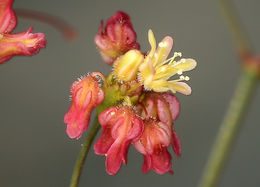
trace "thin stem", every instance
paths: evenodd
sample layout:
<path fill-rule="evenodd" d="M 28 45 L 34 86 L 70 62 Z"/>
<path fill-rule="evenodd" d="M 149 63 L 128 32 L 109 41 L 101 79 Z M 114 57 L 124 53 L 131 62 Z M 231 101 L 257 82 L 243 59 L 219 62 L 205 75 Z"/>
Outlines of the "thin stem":
<path fill-rule="evenodd" d="M 37 20 L 35 21 L 40 21 L 50 25 L 51 26 L 55 28 L 62 33 L 65 38 L 69 40 L 73 40 L 77 38 L 78 33 L 77 32 L 71 25 L 61 18 L 58 17 L 53 15 L 37 11 L 25 9 L 17 9 L 16 7 L 15 11 L 16 15 L 23 18 Z"/>
<path fill-rule="evenodd" d="M 238 83 L 236 90 L 232 99 L 226 116 L 221 126 L 210 156 L 207 164 L 199 187 L 215 187 L 218 185 L 220 176 L 222 172 L 225 167 L 227 160 L 230 154 L 233 147 L 233 144 L 239 131 L 242 121 L 246 113 L 248 105 L 252 101 L 252 96 L 254 92 L 258 82 L 258 78 L 257 74 L 254 74 L 250 71 L 244 70 Z"/>
<path fill-rule="evenodd" d="M 230 1 L 231 0 L 216 0 L 218 4 L 225 21 L 226 21 L 233 38 L 236 49 L 237 48 L 239 55 L 246 55 L 250 54 L 251 51 L 252 53 L 252 45 L 249 39 L 248 38 L 246 33 L 239 19 L 238 20 L 238 16 L 234 7 Z"/>
<path fill-rule="evenodd" d="M 97 133 L 100 128 L 100 125 L 99 125 L 97 116 L 96 116 L 93 124 L 90 130 L 89 131 L 85 141 L 82 148 L 80 152 L 77 160 L 75 165 L 71 180 L 70 187 L 77 187 L 79 182 L 79 180 L 81 173 L 85 160 L 90 148 L 94 138 L 95 137 Z"/>

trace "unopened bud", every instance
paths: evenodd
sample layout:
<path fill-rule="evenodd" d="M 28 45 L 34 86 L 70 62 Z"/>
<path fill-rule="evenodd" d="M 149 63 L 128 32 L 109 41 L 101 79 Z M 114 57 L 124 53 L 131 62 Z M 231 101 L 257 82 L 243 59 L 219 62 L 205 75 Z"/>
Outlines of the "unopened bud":
<path fill-rule="evenodd" d="M 138 69 L 144 58 L 141 52 L 137 50 L 130 50 L 124 55 L 119 58 L 114 64 L 114 73 L 119 80 L 126 81 L 126 82 L 129 81 L 135 80 L 137 76 Z"/>

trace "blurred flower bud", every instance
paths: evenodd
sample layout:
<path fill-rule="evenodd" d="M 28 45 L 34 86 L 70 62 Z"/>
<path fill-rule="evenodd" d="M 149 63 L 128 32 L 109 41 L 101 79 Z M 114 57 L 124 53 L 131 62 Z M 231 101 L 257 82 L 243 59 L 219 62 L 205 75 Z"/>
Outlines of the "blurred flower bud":
<path fill-rule="evenodd" d="M 45 35 L 42 33 L 36 33 L 34 34 L 30 33 L 33 29 L 33 27 L 31 27 L 26 31 L 22 33 L 16 34 L 11 34 L 11 33 L 14 29 L 17 23 L 17 20 L 14 11 L 12 10 L 12 6 L 13 0 L 0 0 L 0 64 L 1 64 L 8 60 L 12 57 L 16 55 L 25 55 L 29 56 L 38 53 L 38 51 L 46 45 L 46 41 L 44 38 Z"/>

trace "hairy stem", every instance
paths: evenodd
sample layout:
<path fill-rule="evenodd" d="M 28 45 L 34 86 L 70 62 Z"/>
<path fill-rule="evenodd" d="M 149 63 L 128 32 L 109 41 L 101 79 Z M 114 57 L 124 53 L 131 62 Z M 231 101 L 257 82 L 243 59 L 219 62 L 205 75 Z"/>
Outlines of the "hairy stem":
<path fill-rule="evenodd" d="M 70 185 L 70 187 L 77 187 L 79 182 L 80 177 L 86 157 L 88 153 L 94 138 L 95 137 L 97 133 L 100 128 L 99 122 L 98 121 L 98 117 L 96 116 L 93 124 L 87 135 L 86 139 L 80 152 L 77 160 L 75 165 L 71 180 Z"/>
<path fill-rule="evenodd" d="M 207 164 L 199 187 L 215 187 L 219 184 L 219 179 L 226 165 L 227 160 L 230 154 L 233 147 L 233 144 L 239 131 L 242 122 L 247 110 L 248 105 L 252 99 L 252 96 L 254 92 L 258 82 L 258 78 L 257 74 L 254 74 L 250 71 L 244 70 L 239 81 L 233 97 L 230 104 L 229 108 L 222 124 L 221 125 L 220 130 L 217 137 Z"/>

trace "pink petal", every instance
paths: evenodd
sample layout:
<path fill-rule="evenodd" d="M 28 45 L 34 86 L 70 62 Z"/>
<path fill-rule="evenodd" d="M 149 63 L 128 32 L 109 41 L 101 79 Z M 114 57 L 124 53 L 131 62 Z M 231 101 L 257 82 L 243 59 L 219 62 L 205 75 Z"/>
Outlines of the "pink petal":
<path fill-rule="evenodd" d="M 70 138 L 76 138 L 76 139 L 80 138 L 81 135 L 83 130 L 82 126 L 73 127 L 73 125 L 67 125 L 66 130 L 66 132 Z"/>
<path fill-rule="evenodd" d="M 166 101 L 169 105 L 170 110 L 172 117 L 173 120 L 176 120 L 180 112 L 180 103 L 176 96 L 170 93 L 163 93 L 162 95 Z"/>
<path fill-rule="evenodd" d="M 16 17 L 12 9 L 12 6 L 13 0 L 0 0 L 0 34 L 9 33 L 14 29 L 17 23 Z"/>
<path fill-rule="evenodd" d="M 172 116 L 170 112 L 170 109 L 167 104 L 163 99 L 159 98 L 158 97 L 157 104 L 158 116 L 160 121 L 167 124 L 171 126 L 173 121 L 172 120 Z"/>
<path fill-rule="evenodd" d="M 116 111 L 117 111 L 117 107 L 111 107 L 107 109 L 100 113 L 98 118 L 99 120 L 99 122 L 101 126 L 105 126 L 109 124 L 109 122 L 111 119 L 112 118 L 113 118 Z"/>
<path fill-rule="evenodd" d="M 105 155 L 107 153 L 114 141 L 113 137 L 112 139 L 110 128 L 103 128 L 102 134 L 101 135 L 97 142 L 95 143 L 94 148 L 95 153 L 99 155 Z"/>
<path fill-rule="evenodd" d="M 147 173 L 151 168 L 152 164 L 151 157 L 150 155 L 144 155 L 144 160 L 142 170 L 143 173 Z"/>
<path fill-rule="evenodd" d="M 176 132 L 177 131 L 172 130 L 172 143 L 171 141 L 172 147 L 173 148 L 175 155 L 176 153 L 176 156 L 180 157 L 181 155 L 181 145 L 180 140 Z"/>
<path fill-rule="evenodd" d="M 171 156 L 169 152 L 168 152 L 166 148 L 161 148 L 161 150 L 160 151 L 155 153 L 151 155 L 152 165 L 152 169 L 159 174 L 163 174 L 167 172 L 171 173 L 172 174 L 173 172 L 171 168 Z"/>
<path fill-rule="evenodd" d="M 119 170 L 121 166 L 123 159 L 123 155 L 124 155 L 122 147 L 122 141 L 121 139 L 117 139 L 112 145 L 107 153 L 106 165 L 107 173 L 111 175 L 115 175 Z"/>
<path fill-rule="evenodd" d="M 138 140 L 142 134 L 144 129 L 144 125 L 142 120 L 140 118 L 136 117 L 133 121 L 133 125 L 134 124 L 127 136 L 126 139 L 133 141 L 133 142 Z"/>

